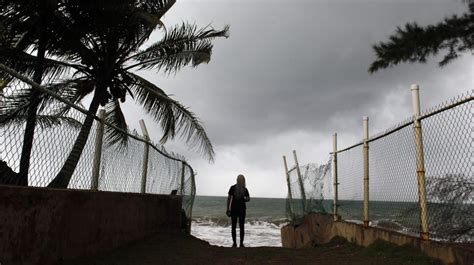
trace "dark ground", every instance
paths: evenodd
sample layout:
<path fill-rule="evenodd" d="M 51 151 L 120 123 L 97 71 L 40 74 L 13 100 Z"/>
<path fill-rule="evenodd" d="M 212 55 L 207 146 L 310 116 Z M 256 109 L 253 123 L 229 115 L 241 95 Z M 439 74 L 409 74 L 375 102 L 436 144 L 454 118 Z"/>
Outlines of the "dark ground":
<path fill-rule="evenodd" d="M 335 264 L 368 265 L 373 264 L 390 265 L 413 264 L 441 264 L 430 259 L 419 251 L 409 247 L 400 247 L 380 241 L 366 248 L 360 247 L 339 238 L 334 239 L 328 244 L 311 248 L 297 250 L 273 247 L 239 248 L 228 248 L 212 246 L 205 242 L 194 237 L 176 233 L 170 233 L 155 236 L 114 250 L 109 252 L 89 257 L 63 262 L 62 265 L 141 265 L 164 264 L 279 264 Z"/>

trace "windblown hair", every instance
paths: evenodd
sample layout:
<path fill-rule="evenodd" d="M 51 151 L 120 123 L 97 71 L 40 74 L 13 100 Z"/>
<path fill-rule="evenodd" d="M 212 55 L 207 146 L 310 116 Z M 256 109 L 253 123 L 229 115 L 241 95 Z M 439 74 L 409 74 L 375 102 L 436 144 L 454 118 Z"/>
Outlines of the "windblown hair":
<path fill-rule="evenodd" d="M 237 185 L 240 186 L 246 187 L 244 186 L 246 186 L 245 181 L 245 177 L 241 174 L 240 173 L 237 177 Z"/>

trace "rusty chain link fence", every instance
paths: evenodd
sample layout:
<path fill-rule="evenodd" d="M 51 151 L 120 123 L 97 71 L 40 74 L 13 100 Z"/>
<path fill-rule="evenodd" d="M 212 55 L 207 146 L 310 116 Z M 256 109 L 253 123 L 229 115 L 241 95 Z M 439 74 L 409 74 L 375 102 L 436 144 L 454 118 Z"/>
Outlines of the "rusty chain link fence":
<path fill-rule="evenodd" d="M 286 176 L 288 181 L 288 195 L 287 212 L 288 217 L 294 221 L 311 212 L 319 212 L 335 214 L 335 220 L 339 219 L 414 235 L 419 235 L 425 239 L 455 242 L 474 242 L 474 108 L 473 104 L 474 94 L 473 90 L 426 111 L 417 113 L 418 91 L 414 97 L 414 116 L 383 132 L 372 136 L 344 149 L 337 149 L 336 137 L 331 161 L 319 167 L 326 170 L 312 170 L 301 174 L 305 196 L 300 194 L 302 190 L 296 174 L 292 171 Z M 314 198 L 319 198 L 321 207 L 308 207 L 314 203 Z M 302 172 L 311 165 L 299 166 Z M 364 144 L 369 152 L 364 153 Z M 305 203 L 301 202 L 301 198 L 306 198 Z M 365 188 L 364 179 L 368 180 Z"/>
<path fill-rule="evenodd" d="M 148 137 L 141 136 L 135 131 L 131 132 L 122 130 L 106 122 L 98 116 L 89 113 L 80 106 L 74 105 L 57 97 L 53 97 L 55 93 L 46 87 L 39 86 L 26 79 L 14 75 L 9 83 L 2 86 L 0 100 L 0 184 L 15 184 L 19 176 L 26 117 L 25 103 L 30 99 L 26 97 L 32 89 L 38 89 L 43 93 L 52 96 L 47 105 L 40 105 L 32 146 L 31 156 L 26 181 L 28 186 L 41 187 L 47 187 L 62 168 L 72 148 L 87 115 L 94 115 L 94 121 L 78 163 L 67 186 L 70 189 L 89 189 L 105 191 L 143 193 L 154 194 L 169 194 L 174 193 L 183 197 L 182 209 L 187 218 L 189 229 L 195 193 L 195 174 L 192 167 L 181 156 L 167 152 L 164 148 L 151 142 Z M 116 142 L 110 137 L 112 133 L 119 134 L 127 138 L 127 142 Z M 98 138 L 104 139 L 100 149 L 96 149 Z M 17 111 L 12 111 L 12 106 L 17 106 Z M 13 114 L 15 118 L 5 119 Z M 94 165 L 98 166 L 94 174 Z M 101 125 L 103 134 L 99 133 Z"/>

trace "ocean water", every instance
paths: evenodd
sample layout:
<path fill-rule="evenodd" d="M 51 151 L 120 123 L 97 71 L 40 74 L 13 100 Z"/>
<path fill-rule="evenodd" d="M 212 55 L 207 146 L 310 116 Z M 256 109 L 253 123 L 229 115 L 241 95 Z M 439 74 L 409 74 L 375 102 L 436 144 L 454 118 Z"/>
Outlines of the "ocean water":
<path fill-rule="evenodd" d="M 286 215 L 286 198 L 253 198 L 247 204 L 247 214 L 245 228 L 246 233 L 245 240 L 246 246 L 254 247 L 261 246 L 281 246 L 281 240 L 280 231 L 281 227 L 288 223 Z M 232 246 L 230 218 L 225 215 L 227 197 L 197 196 L 193 208 L 193 222 L 191 230 L 192 235 L 207 241 L 212 245 L 223 246 Z M 435 240 L 446 240 L 460 242 L 474 242 L 474 231 L 463 232 L 465 227 L 471 227 L 474 222 L 474 204 L 450 204 L 428 203 L 428 218 L 430 237 Z M 418 237 L 420 231 L 419 216 L 419 208 L 417 202 L 369 201 L 369 218 L 371 226 L 393 230 Z M 339 213 L 343 220 L 362 224 L 363 201 L 356 201 L 340 200 L 338 204 Z M 320 212 L 332 212 L 332 200 L 308 202 L 309 211 Z M 302 204 L 300 200 L 294 199 L 293 209 Z M 459 207 L 465 211 L 459 211 Z M 239 233 L 237 230 L 237 238 Z"/>
<path fill-rule="evenodd" d="M 250 247 L 265 246 L 281 246 L 281 239 L 280 228 L 289 222 L 286 215 L 286 198 L 253 198 L 247 204 L 247 211 L 245 227 L 245 244 Z M 191 234 L 216 246 L 232 246 L 231 229 L 231 219 L 225 215 L 227 197 L 201 196 L 196 196 L 193 208 L 193 221 Z M 370 225 L 389 229 L 416 236 L 419 229 L 419 215 L 417 203 L 409 202 L 372 202 L 370 204 Z M 348 201 L 340 200 L 339 205 L 339 213 L 343 220 L 362 224 L 363 201 Z M 332 200 L 307 202 L 311 212 L 332 212 Z M 293 199 L 293 209 L 301 208 L 301 200 Z M 239 233 L 237 226 L 237 238 Z"/>
<path fill-rule="evenodd" d="M 268 246 L 281 246 L 280 228 L 287 223 L 285 208 L 285 198 L 251 198 L 251 201 L 247 203 L 247 207 L 245 229 L 245 239 L 244 243 L 247 247 Z M 205 196 L 196 196 L 193 208 L 193 221 L 191 230 L 191 234 L 216 246 L 232 246 L 231 229 L 231 222 L 230 217 L 225 216 L 227 197 Z M 239 241 L 239 229 L 237 224 L 237 241 Z"/>

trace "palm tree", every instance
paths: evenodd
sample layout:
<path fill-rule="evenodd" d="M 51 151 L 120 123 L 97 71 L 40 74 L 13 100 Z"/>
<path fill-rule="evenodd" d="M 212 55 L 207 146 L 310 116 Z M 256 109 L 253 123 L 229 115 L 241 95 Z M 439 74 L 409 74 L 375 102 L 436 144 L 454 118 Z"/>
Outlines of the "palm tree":
<path fill-rule="evenodd" d="M 2 1 L 0 5 L 1 9 L 0 16 L 0 57 L 4 63 L 25 75 L 31 76 L 36 83 L 41 84 L 45 76 L 50 77 L 54 77 L 61 74 L 64 69 L 61 65 L 53 64 L 46 65 L 45 56 L 54 19 L 54 14 L 60 6 L 58 0 L 37 0 L 33 1 L 25 0 L 14 0 L 12 1 Z M 9 180 L 8 184 L 12 184 L 28 186 L 28 173 L 33 142 L 35 128 L 38 121 L 37 116 L 37 112 L 41 102 L 41 94 L 38 90 L 32 89 L 19 92 L 22 96 L 6 101 L 10 104 L 21 106 L 23 107 L 10 112 L 6 110 L 12 110 L 11 106 L 4 105 L 0 107 L 1 123 L 4 124 L 12 120 L 18 121 L 20 118 L 26 120 L 26 124 L 20 161 L 20 170 L 16 177 Z M 22 64 L 18 57 L 29 56 L 26 51 L 36 50 L 36 56 L 30 59 L 28 64 Z M 45 120 L 56 122 L 53 115 Z M 44 125 L 44 118 L 40 122 Z"/>
<path fill-rule="evenodd" d="M 228 36 L 228 26 L 221 30 L 215 30 L 209 27 L 201 28 L 185 23 L 176 26 L 165 32 L 162 39 L 152 44 L 147 48 L 141 49 L 157 26 L 161 25 L 160 18 L 169 7 L 170 1 L 96 1 L 78 1 L 76 5 L 69 5 L 64 8 L 64 19 L 73 23 L 63 23 L 55 46 L 51 50 L 51 54 L 75 70 L 72 78 L 56 84 L 52 88 L 74 102 L 80 102 L 86 95 L 93 94 L 88 112 L 95 114 L 101 104 L 107 108 L 106 120 L 122 129 L 128 128 L 121 107 L 128 94 L 139 104 L 162 126 L 164 133 L 161 142 L 165 142 L 178 134 L 185 137 L 188 143 L 195 145 L 212 161 L 214 154 L 213 147 L 200 122 L 192 112 L 166 94 L 162 89 L 132 71 L 150 69 L 162 70 L 167 73 L 175 73 L 186 65 L 196 66 L 210 60 L 213 46 L 211 40 L 217 37 Z M 87 115 L 83 123 L 78 136 L 66 161 L 58 174 L 48 187 L 66 188 L 76 167 L 90 132 L 93 121 L 92 115 Z M 126 142 L 125 135 L 108 130 L 109 136 L 115 141 Z M 67 51 L 62 47 L 73 47 Z"/>

